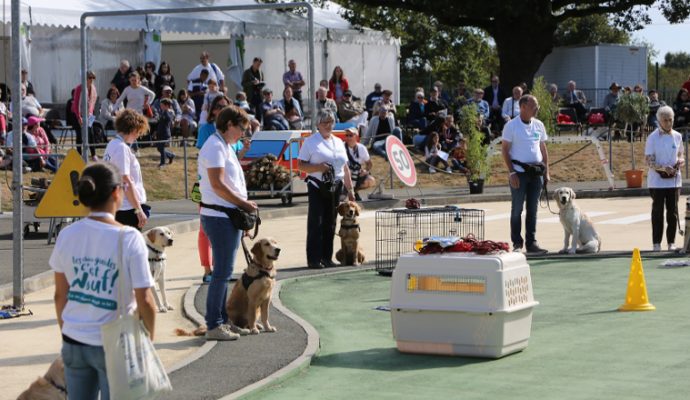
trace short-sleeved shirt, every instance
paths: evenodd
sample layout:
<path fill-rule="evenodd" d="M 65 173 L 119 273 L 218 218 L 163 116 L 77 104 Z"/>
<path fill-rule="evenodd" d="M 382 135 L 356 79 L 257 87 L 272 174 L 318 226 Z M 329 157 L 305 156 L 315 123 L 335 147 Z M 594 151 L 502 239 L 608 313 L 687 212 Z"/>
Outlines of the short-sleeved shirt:
<path fill-rule="evenodd" d="M 128 175 L 134 186 L 134 190 L 140 203 L 143 204 L 147 202 L 146 192 L 143 184 L 143 180 L 140 165 L 135 155 L 129 146 L 120 136 L 117 136 L 109 142 L 106 148 L 104 156 L 104 161 L 108 162 L 116 166 L 123 176 Z M 124 195 L 123 203 L 119 210 L 123 211 L 135 208 Z"/>
<path fill-rule="evenodd" d="M 208 66 L 204 66 L 201 64 L 197 64 L 187 77 L 187 81 L 192 81 L 200 78 L 201 71 L 205 69 L 208 71 L 208 77 L 204 83 L 207 83 L 209 79 L 214 79 L 220 86 L 220 81 L 224 81 L 224 75 L 220 67 L 217 66 L 217 64 L 209 62 Z"/>
<path fill-rule="evenodd" d="M 85 218 L 63 229 L 59 235 L 49 261 L 52 270 L 64 274 L 69 285 L 68 300 L 62 314 L 63 324 L 62 332 L 67 336 L 82 343 L 95 346 L 102 345 L 100 326 L 115 319 L 117 315 L 118 290 L 123 287 L 132 289 L 153 287 L 154 283 L 148 264 L 148 252 L 142 235 L 132 227 L 123 228 L 91 219 Z M 134 312 L 136 305 L 132 290 L 123 289 L 124 309 L 130 314 Z M 124 229 L 122 249 L 123 265 L 118 267 L 118 243 L 121 229 Z M 130 281 L 123 282 L 123 276 Z"/>
<path fill-rule="evenodd" d="M 208 168 L 224 168 L 224 182 L 228 185 L 235 195 L 245 200 L 248 198 L 244 174 L 242 170 L 241 165 L 235 153 L 232 148 L 218 133 L 213 133 L 206 141 L 199 153 L 198 160 L 198 171 L 200 179 L 200 184 L 199 186 L 203 203 L 232 208 L 237 208 L 237 206 L 219 196 L 213 189 L 209 180 L 208 173 Z M 202 215 L 228 218 L 225 213 L 202 207 L 200 213 Z"/>
<path fill-rule="evenodd" d="M 355 147 L 351 148 L 346 145 L 347 150 L 352 157 L 355 162 L 361 165 L 365 163 L 370 160 L 370 156 L 365 146 L 360 143 L 356 143 Z"/>
<path fill-rule="evenodd" d="M 654 163 L 663 166 L 674 166 L 678 160 L 678 155 L 683 149 L 682 135 L 678 132 L 674 130 L 669 134 L 662 134 L 658 128 L 647 138 L 645 149 L 645 156 L 649 156 L 653 155 L 655 159 Z M 653 168 L 649 168 L 647 176 L 647 184 L 648 188 L 668 188 L 681 187 L 682 183 L 681 170 L 677 171 L 675 178 L 662 178 Z"/>
<path fill-rule="evenodd" d="M 548 139 L 545 128 L 542 122 L 537 119 L 532 118 L 529 124 L 525 124 L 519 117 L 511 120 L 504 125 L 502 136 L 503 140 L 511 143 L 510 154 L 511 159 L 529 164 L 542 162 L 543 159 L 539 143 L 544 142 Z M 514 167 L 517 172 L 524 172 L 523 168 L 514 164 Z"/>
<path fill-rule="evenodd" d="M 211 135 L 216 132 L 216 127 L 214 122 L 209 123 L 204 123 L 200 125 L 197 134 L 197 140 L 196 147 L 200 150 Z M 235 152 L 237 155 L 244 147 L 243 143 L 240 139 L 234 144 L 230 146 Z"/>
<path fill-rule="evenodd" d="M 324 139 L 322 135 L 317 132 L 305 139 L 300 150 L 298 159 L 313 164 L 330 163 L 334 169 L 335 180 L 343 180 L 345 172 L 344 168 L 348 161 L 344 143 L 341 139 L 332 134 L 330 135 L 329 139 Z M 322 181 L 322 172 L 313 172 L 308 175 Z"/>
<path fill-rule="evenodd" d="M 289 70 L 283 74 L 283 81 L 286 87 L 288 86 L 288 83 L 298 82 L 304 80 L 301 73 L 298 70 L 293 73 Z M 301 93 L 302 89 L 293 89 L 293 93 Z"/>

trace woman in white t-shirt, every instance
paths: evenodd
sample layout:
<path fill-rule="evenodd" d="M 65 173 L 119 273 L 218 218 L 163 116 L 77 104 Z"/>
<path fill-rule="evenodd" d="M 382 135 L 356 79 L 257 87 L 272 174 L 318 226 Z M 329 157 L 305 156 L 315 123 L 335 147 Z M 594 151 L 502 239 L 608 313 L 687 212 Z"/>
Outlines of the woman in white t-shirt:
<path fill-rule="evenodd" d="M 207 294 L 206 309 L 207 340 L 236 340 L 241 335 L 249 334 L 249 330 L 236 327 L 229 321 L 225 308 L 227 293 L 227 282 L 233 271 L 235 257 L 243 231 L 235 227 L 225 212 L 220 210 L 239 208 L 249 212 L 254 212 L 258 210 L 256 203 L 248 200 L 244 174 L 238 159 L 231 146 L 237 142 L 249 126 L 249 118 L 244 111 L 235 106 L 228 106 L 220 111 L 215 120 L 216 130 L 206 141 L 199 153 L 198 158 L 199 188 L 202 196 L 200 215 L 201 225 L 211 243 L 213 258 L 213 271 Z"/>
<path fill-rule="evenodd" d="M 116 215 L 116 220 L 121 223 L 141 230 L 147 222 L 150 208 L 146 203 L 147 199 L 142 176 L 140 164 L 130 146 L 135 141 L 143 134 L 148 131 L 149 125 L 145 117 L 139 113 L 129 108 L 118 113 L 115 122 L 115 127 L 117 134 L 107 145 L 104 155 L 104 160 L 116 166 L 122 175 L 125 197 Z"/>
<path fill-rule="evenodd" d="M 676 250 L 675 241 L 676 230 L 678 222 L 678 200 L 682 184 L 681 169 L 685 165 L 683 140 L 681 134 L 673 129 L 674 115 L 673 109 L 668 106 L 658 108 L 657 115 L 659 126 L 647 139 L 645 150 L 645 158 L 648 166 L 647 183 L 653 201 L 652 206 L 652 225 L 653 251 L 661 251 L 661 243 L 664 225 L 664 205 L 666 208 L 666 235 L 668 250 L 672 251 Z"/>
<path fill-rule="evenodd" d="M 118 292 L 124 290 L 122 307 L 131 315 L 136 309 L 153 340 L 155 321 L 155 307 L 151 289 L 154 284 L 147 261 L 148 251 L 142 235 L 134 229 L 122 225 L 115 220 L 114 214 L 123 201 L 122 180 L 115 166 L 105 163 L 95 163 L 84 170 L 78 184 L 78 200 L 87 207 L 90 213 L 87 217 L 63 229 L 59 235 L 49 261 L 50 266 L 55 273 L 55 307 L 63 341 L 61 353 L 65 366 L 66 387 L 70 398 L 87 400 L 99 398 L 103 400 L 109 399 L 109 391 L 101 332 L 101 326 L 117 318 Z M 120 240 L 122 244 L 122 265 L 118 265 Z"/>
<path fill-rule="evenodd" d="M 341 139 L 332 134 L 333 127 L 335 123 L 335 114 L 330 110 L 323 109 L 319 113 L 316 120 L 318 132 L 305 139 L 299 152 L 299 160 L 298 169 L 307 173 L 308 200 L 307 255 L 308 267 L 318 269 L 334 266 L 332 259 L 335 230 L 336 209 L 344 186 L 347 190 L 348 200 L 355 201 L 350 171 L 347 167 L 348 159 L 345 147 Z"/>

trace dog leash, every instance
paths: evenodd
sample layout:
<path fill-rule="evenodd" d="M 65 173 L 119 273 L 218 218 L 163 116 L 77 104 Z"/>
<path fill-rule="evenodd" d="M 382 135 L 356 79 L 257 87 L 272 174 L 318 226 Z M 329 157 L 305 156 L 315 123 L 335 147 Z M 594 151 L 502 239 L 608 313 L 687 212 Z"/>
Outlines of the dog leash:
<path fill-rule="evenodd" d="M 253 235 L 249 234 L 245 235 L 244 232 L 241 237 L 241 243 L 246 262 L 248 267 L 251 265 L 251 258 L 249 250 L 246 245 L 244 239 L 246 235 L 251 240 L 253 240 L 257 237 L 259 229 L 259 225 L 261 224 L 261 219 L 259 214 L 259 210 L 257 207 L 257 219 L 255 224 L 254 231 Z"/>
<path fill-rule="evenodd" d="M 540 197 L 539 202 L 541 207 L 544 208 L 548 208 L 548 209 L 552 214 L 556 215 L 560 215 L 560 212 L 555 212 L 551 209 L 549 199 L 548 191 L 547 187 L 547 183 L 548 182 L 544 181 L 543 186 L 543 188 L 540 194 Z M 542 202 L 545 197 L 545 200 L 547 207 L 544 207 Z"/>

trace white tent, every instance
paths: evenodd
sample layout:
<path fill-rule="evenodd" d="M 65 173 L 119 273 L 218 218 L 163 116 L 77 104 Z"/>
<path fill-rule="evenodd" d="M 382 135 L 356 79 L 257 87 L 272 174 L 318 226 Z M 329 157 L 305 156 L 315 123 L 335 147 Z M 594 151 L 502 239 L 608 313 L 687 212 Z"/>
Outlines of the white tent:
<path fill-rule="evenodd" d="M 237 66 L 231 50 L 238 41 L 243 50 L 241 64 L 247 66 L 256 55 L 264 60 L 263 68 L 267 84 L 275 90 L 282 90 L 282 75 L 289 59 L 294 59 L 308 82 L 307 49 L 307 18 L 288 11 L 253 10 L 226 12 L 91 18 L 87 19 L 90 33 L 88 66 L 96 73 L 99 94 L 103 97 L 121 58 L 126 58 L 134 65 L 141 65 L 148 60 L 170 62 L 179 89 L 185 86 L 186 75 L 197 62 L 200 50 L 208 50 L 216 63 L 226 71 Z M 69 96 L 70 90 L 80 82 L 80 49 L 79 26 L 81 14 L 85 12 L 123 10 L 181 8 L 196 5 L 206 6 L 256 4 L 250 0 L 207 0 L 194 3 L 180 0 L 119 0 L 104 2 L 92 0 L 22 0 L 22 17 L 26 35 L 25 40 L 29 53 L 23 62 L 36 89 L 38 100 L 45 102 L 64 102 Z M 323 9 L 315 9 L 315 38 L 316 80 L 328 79 L 335 65 L 341 65 L 356 96 L 366 96 L 377 81 L 397 95 L 399 84 L 399 40 L 384 32 L 354 29 L 339 14 L 340 8 L 331 2 Z M 10 34 L 10 2 L 6 0 L 5 4 L 4 39 Z M 7 81 L 9 62 L 1 62 L 0 67 L 0 81 Z M 3 58 L 8 59 L 10 54 L 3 54 Z"/>

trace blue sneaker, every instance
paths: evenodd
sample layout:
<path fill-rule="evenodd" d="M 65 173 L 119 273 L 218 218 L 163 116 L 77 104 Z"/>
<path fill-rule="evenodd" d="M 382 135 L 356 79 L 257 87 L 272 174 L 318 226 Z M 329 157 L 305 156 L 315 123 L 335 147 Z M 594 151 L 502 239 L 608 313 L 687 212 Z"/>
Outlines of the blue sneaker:
<path fill-rule="evenodd" d="M 204 274 L 202 278 L 202 282 L 207 284 L 211 282 L 212 278 L 212 274 L 210 273 L 206 274 Z"/>

